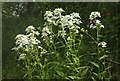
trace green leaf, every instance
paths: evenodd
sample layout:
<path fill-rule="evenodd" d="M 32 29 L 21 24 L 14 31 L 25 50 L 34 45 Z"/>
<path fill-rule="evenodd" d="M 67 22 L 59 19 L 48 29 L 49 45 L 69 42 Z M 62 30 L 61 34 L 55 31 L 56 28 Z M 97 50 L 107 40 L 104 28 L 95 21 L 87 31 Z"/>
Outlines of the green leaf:
<path fill-rule="evenodd" d="M 108 66 L 105 70 L 107 71 L 108 70 L 113 66 Z"/>
<path fill-rule="evenodd" d="M 94 77 L 91 76 L 92 80 L 95 81 L 96 81 Z"/>
<path fill-rule="evenodd" d="M 79 69 L 77 70 L 81 69 L 84 69 L 88 67 L 89 66 L 82 66 L 74 69 Z"/>
<path fill-rule="evenodd" d="M 81 74 L 84 68 L 85 70 L 87 67 L 88 66 L 84 66 L 82 67 L 75 68 L 75 71 L 78 72 L 78 75 L 82 75 Z"/>
<path fill-rule="evenodd" d="M 82 58 L 86 55 L 81 55 L 77 57 L 80 59 Z"/>
<path fill-rule="evenodd" d="M 69 78 L 74 79 L 75 79 L 75 76 L 68 76 Z"/>
<path fill-rule="evenodd" d="M 105 75 L 107 71 L 106 70 L 100 73 L 103 75 Z"/>
<path fill-rule="evenodd" d="M 64 77 L 64 73 L 60 71 L 56 71 L 59 76 Z"/>
<path fill-rule="evenodd" d="M 94 75 L 98 77 L 98 74 L 94 72 L 92 72 Z"/>
<path fill-rule="evenodd" d="M 95 67 L 99 68 L 99 65 L 97 63 L 93 62 L 90 63 L 93 64 Z"/>
<path fill-rule="evenodd" d="M 72 76 L 68 76 L 69 78 L 74 79 L 80 79 L 80 77 Z"/>
<path fill-rule="evenodd" d="M 74 63 L 66 63 L 69 65 L 74 65 Z"/>
<path fill-rule="evenodd" d="M 66 46 L 60 46 L 57 48 L 64 48 Z"/>
<path fill-rule="evenodd" d="M 87 67 L 86 69 L 84 69 L 81 73 L 82 78 L 86 73 L 87 73 L 88 69 Z"/>
<path fill-rule="evenodd" d="M 103 56 L 98 59 L 101 60 L 109 56 L 105 55 L 103 55 Z"/>
<path fill-rule="evenodd" d="M 98 37 L 104 37 L 102 35 L 98 35 Z"/>

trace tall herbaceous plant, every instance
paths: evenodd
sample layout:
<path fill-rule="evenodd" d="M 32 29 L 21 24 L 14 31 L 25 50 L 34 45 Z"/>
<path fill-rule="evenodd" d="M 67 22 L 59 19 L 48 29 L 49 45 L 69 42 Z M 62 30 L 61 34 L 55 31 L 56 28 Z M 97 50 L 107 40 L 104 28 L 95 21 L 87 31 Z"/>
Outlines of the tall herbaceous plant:
<path fill-rule="evenodd" d="M 57 8 L 53 11 L 46 11 L 44 18 L 45 22 L 43 27 L 42 30 L 36 29 L 32 26 L 28 26 L 25 31 L 25 34 L 20 34 L 16 36 L 15 40 L 16 40 L 15 45 L 17 46 L 12 49 L 16 51 L 18 59 L 20 65 L 23 69 L 25 76 L 24 74 L 23 78 L 36 79 L 62 79 L 75 80 L 79 79 L 80 81 L 85 80 L 91 80 L 95 81 L 99 80 L 104 81 L 109 81 L 111 76 L 110 75 L 109 70 L 110 66 L 109 66 L 107 61 L 106 60 L 108 56 L 107 53 L 108 51 L 106 50 L 107 44 L 102 37 L 101 32 L 101 28 L 103 31 L 104 27 L 104 24 L 103 26 L 99 19 L 101 18 L 100 12 L 95 11 L 91 13 L 89 19 L 90 19 L 90 23 L 89 30 L 92 31 L 96 31 L 96 36 L 92 36 L 89 32 L 89 31 L 82 27 L 81 28 L 82 23 L 81 18 L 78 13 L 74 12 L 69 15 L 63 15 L 61 14 L 65 12 L 62 8 Z M 90 51 L 86 49 L 83 49 L 89 52 L 86 52 L 82 51 L 81 48 L 83 48 L 85 44 L 82 43 L 85 41 L 89 41 L 91 38 L 92 45 L 96 47 Z M 89 55 L 91 59 L 87 59 L 88 58 L 83 56 L 88 55 Z M 89 37 L 88 40 L 83 38 L 88 37 Z M 85 61 L 86 58 L 88 62 L 83 62 Z M 88 47 L 92 47 L 93 46 L 89 46 L 87 43 Z"/>

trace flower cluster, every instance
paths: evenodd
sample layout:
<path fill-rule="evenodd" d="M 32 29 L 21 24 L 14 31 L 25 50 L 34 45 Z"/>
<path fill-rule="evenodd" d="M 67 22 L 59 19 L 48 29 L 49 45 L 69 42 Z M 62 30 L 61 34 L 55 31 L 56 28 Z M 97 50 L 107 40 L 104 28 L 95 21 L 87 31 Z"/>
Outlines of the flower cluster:
<path fill-rule="evenodd" d="M 45 37 L 43 36 L 47 36 L 52 32 L 50 31 L 51 27 L 50 29 L 51 25 L 56 26 L 60 27 L 59 28 L 58 32 L 58 36 L 64 37 L 66 34 L 67 36 L 66 31 L 65 29 L 69 28 L 67 29 L 74 31 L 75 33 L 79 33 L 80 25 L 82 23 L 80 19 L 82 18 L 79 16 L 79 13 L 76 13 L 74 12 L 69 15 L 64 15 L 66 16 L 62 15 L 62 11 L 63 12 L 65 11 L 61 8 L 58 8 L 56 9 L 52 12 L 50 11 L 46 11 L 45 16 L 44 14 L 45 18 L 45 19 L 47 22 L 46 24 L 45 22 L 45 26 L 42 31 L 42 36 Z"/>
<path fill-rule="evenodd" d="M 50 35 L 50 31 L 48 26 L 47 26 L 43 28 L 42 31 L 42 37 L 48 36 L 49 33 Z"/>
<path fill-rule="evenodd" d="M 17 42 L 15 42 L 17 47 L 15 47 L 12 49 L 18 51 L 20 49 L 25 49 L 25 51 L 29 51 L 29 46 L 30 48 L 31 46 L 32 50 L 34 45 L 37 45 L 41 42 L 35 37 L 39 35 L 39 32 L 34 30 L 36 29 L 32 26 L 28 26 L 25 31 L 26 31 L 26 32 L 25 36 L 24 34 L 19 34 L 15 37 L 16 41 Z M 22 58 L 27 54 L 22 54 L 21 53 L 20 58 Z"/>
<path fill-rule="evenodd" d="M 46 11 L 45 16 L 44 14 L 44 19 L 48 21 L 46 22 L 52 23 L 50 24 L 54 23 L 52 24 L 57 25 L 55 22 L 55 20 L 60 18 L 61 17 L 61 13 L 65 11 L 61 8 L 58 8 L 56 9 L 52 12 L 50 11 Z"/>
<path fill-rule="evenodd" d="M 104 25 L 102 25 L 99 19 L 101 17 L 100 12 L 96 11 L 94 12 L 92 12 L 89 18 L 90 20 L 90 28 L 94 28 L 93 29 L 97 27 L 100 28 L 104 28 Z"/>
<path fill-rule="evenodd" d="M 40 42 L 36 37 L 35 35 L 37 35 L 38 37 L 39 33 L 39 32 L 34 30 L 36 29 L 32 26 L 28 26 L 25 31 L 28 33 L 26 35 L 22 34 L 17 35 L 15 39 L 16 39 L 16 43 L 15 41 L 16 45 L 18 45 L 18 48 L 21 48 L 25 46 L 26 47 L 29 45 L 39 44 Z"/>
<path fill-rule="evenodd" d="M 90 18 L 88 19 L 92 20 L 98 18 L 96 17 L 101 17 L 100 12 L 96 11 L 95 12 L 91 12 Z"/>

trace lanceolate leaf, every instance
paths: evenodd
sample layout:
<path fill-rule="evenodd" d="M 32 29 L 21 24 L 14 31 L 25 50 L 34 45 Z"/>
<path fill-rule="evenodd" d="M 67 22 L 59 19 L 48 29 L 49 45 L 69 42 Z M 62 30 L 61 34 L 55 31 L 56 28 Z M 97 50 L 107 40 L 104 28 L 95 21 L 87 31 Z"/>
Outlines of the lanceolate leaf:
<path fill-rule="evenodd" d="M 68 76 L 69 78 L 74 79 L 80 79 L 80 77 L 74 76 Z"/>
<path fill-rule="evenodd" d="M 105 69 L 106 71 L 110 69 L 112 66 L 110 66 Z"/>
<path fill-rule="evenodd" d="M 56 71 L 59 76 L 64 77 L 64 73 L 61 71 Z"/>
<path fill-rule="evenodd" d="M 92 76 L 91 75 L 92 80 L 95 81 L 96 81 L 94 77 Z"/>
<path fill-rule="evenodd" d="M 101 56 L 99 60 L 101 60 L 107 57 L 107 55 L 103 55 L 102 58 Z"/>
<path fill-rule="evenodd" d="M 98 77 L 98 74 L 94 72 L 92 72 L 94 75 Z"/>
<path fill-rule="evenodd" d="M 99 68 L 99 65 L 97 63 L 93 62 L 90 63 L 93 64 L 95 67 Z"/>
<path fill-rule="evenodd" d="M 89 68 L 84 69 L 81 73 L 81 76 L 87 75 L 86 74 Z"/>

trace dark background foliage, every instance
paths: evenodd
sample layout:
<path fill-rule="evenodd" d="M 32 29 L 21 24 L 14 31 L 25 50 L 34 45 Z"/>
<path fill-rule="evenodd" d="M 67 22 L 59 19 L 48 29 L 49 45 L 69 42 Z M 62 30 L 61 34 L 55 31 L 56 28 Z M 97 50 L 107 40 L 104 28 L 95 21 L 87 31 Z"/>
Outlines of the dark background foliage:
<path fill-rule="evenodd" d="M 42 29 L 44 22 L 44 17 L 45 11 L 49 10 L 53 10 L 56 8 L 63 8 L 65 11 L 66 12 L 62 14 L 69 14 L 73 12 L 77 12 L 80 14 L 83 23 L 82 26 L 87 29 L 87 25 L 89 24 L 89 16 L 92 11 L 99 11 L 101 14 L 101 20 L 105 27 L 105 28 L 102 32 L 102 33 L 104 36 L 105 40 L 108 44 L 107 43 L 107 48 L 109 51 L 110 52 L 108 61 L 112 66 L 111 70 L 111 74 L 113 77 L 113 79 L 120 81 L 120 61 L 119 46 L 119 34 L 120 22 L 119 23 L 120 15 L 120 3 L 105 3 L 107 2 L 101 3 L 89 3 L 71 2 L 73 3 L 67 2 L 53 2 L 55 3 L 47 2 L 24 2 L 25 3 L 18 2 L 14 3 L 6 2 L 7 3 L 2 3 L 2 33 L 3 31 L 2 38 L 2 52 L 3 50 L 2 59 L 2 64 L 3 78 L 12 79 L 10 78 L 15 79 L 22 78 L 23 76 L 22 68 L 18 67 L 17 66 L 18 63 L 16 58 L 16 54 L 11 50 L 15 45 L 15 36 L 20 33 L 24 33 L 25 28 L 30 25 L 32 25 L 36 27 L 41 27 Z M 87 51 L 86 47 L 83 51 Z M 94 32 L 90 32 L 93 33 L 94 35 Z"/>

